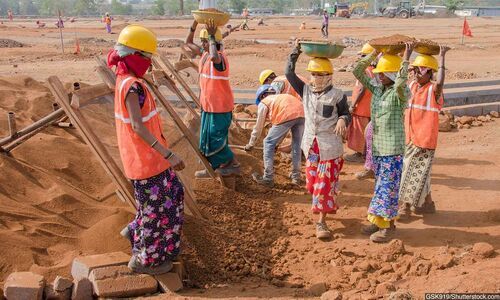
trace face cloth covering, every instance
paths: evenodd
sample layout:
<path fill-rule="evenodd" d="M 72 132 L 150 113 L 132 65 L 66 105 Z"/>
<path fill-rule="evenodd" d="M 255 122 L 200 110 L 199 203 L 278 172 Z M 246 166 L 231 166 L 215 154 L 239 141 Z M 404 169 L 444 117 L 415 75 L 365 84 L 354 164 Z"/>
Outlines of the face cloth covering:
<path fill-rule="evenodd" d="M 332 85 L 332 75 L 330 74 L 326 74 L 324 75 L 314 75 L 316 76 L 311 75 L 310 82 L 312 91 L 316 93 L 321 92 L 325 90 L 330 86 Z"/>
<path fill-rule="evenodd" d="M 145 53 L 144 54 L 134 49 L 132 49 L 122 45 L 118 45 L 108 53 L 108 58 L 107 62 L 109 67 L 116 66 L 116 75 L 123 75 L 127 74 L 131 71 L 138 77 L 143 77 L 148 70 L 151 65 L 151 59 L 145 55 L 149 55 Z"/>

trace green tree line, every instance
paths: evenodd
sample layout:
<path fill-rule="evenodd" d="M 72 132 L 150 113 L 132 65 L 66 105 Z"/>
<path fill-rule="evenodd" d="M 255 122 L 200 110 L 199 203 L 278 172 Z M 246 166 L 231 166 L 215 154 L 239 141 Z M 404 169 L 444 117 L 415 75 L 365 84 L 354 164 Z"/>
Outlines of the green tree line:
<path fill-rule="evenodd" d="M 6 16 L 8 8 L 18 15 L 32 15 L 53 16 L 57 15 L 58 10 L 62 11 L 64 15 L 75 15 L 79 16 L 92 15 L 101 15 L 106 11 L 116 15 L 121 15 L 138 14 L 134 10 L 132 4 L 124 4 L 117 0 L 112 0 L 110 4 L 104 0 L 0 0 L 0 15 Z M 219 8 L 225 10 L 233 10 L 239 12 L 245 7 L 254 8 L 271 8 L 277 13 L 283 13 L 295 8 L 311 8 L 320 6 L 321 0 L 218 0 Z M 152 9 L 148 13 L 155 15 L 177 15 L 182 11 L 185 15 L 198 7 L 198 0 L 148 0 L 152 5 Z M 491 6 L 500 5 L 500 0 L 426 0 L 426 4 L 439 5 L 445 5 L 451 9 L 455 9 L 464 5 L 475 6 Z M 369 2 L 371 8 L 374 0 L 324 0 L 325 3 L 344 2 L 354 3 L 359 2 Z M 400 0 L 378 0 L 382 4 L 391 2 L 396 3 Z M 419 0 L 412 1 L 415 5 Z M 129 2 L 139 3 L 139 0 Z"/>

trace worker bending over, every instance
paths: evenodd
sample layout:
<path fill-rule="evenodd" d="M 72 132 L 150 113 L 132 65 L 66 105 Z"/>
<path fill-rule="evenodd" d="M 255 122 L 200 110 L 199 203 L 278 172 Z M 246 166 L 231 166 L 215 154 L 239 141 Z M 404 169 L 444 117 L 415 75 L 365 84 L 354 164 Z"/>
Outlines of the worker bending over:
<path fill-rule="evenodd" d="M 443 88 L 445 77 L 445 55 L 449 47 L 440 46 L 439 62 L 432 56 L 421 54 L 417 56 L 412 64 L 416 79 L 409 84 L 412 95 L 405 113 L 405 123 L 406 145 L 400 191 L 400 218 L 407 219 L 412 211 L 417 214 L 434 213 L 436 209 L 431 196 L 430 184 L 432 163 L 437 143 L 439 124 L 439 113 L 444 103 L 443 95 Z M 437 72 L 437 82 L 432 81 L 434 72 Z"/>
<path fill-rule="evenodd" d="M 196 45 L 191 42 L 186 45 L 195 52 L 201 54 L 201 58 L 199 62 L 199 74 L 201 113 L 201 122 L 199 146 L 200 151 L 207 159 L 214 170 L 224 175 L 239 174 L 240 166 L 230 148 L 228 139 L 229 129 L 232 119 L 232 112 L 234 105 L 234 99 L 229 80 L 229 64 L 225 53 L 221 50 L 222 34 L 213 21 L 206 25 L 206 28 L 199 31 L 202 44 L 201 49 Z M 209 175 L 207 170 L 196 171 L 195 176 L 199 178 L 208 177 Z M 190 33 L 188 39 L 192 41 L 192 35 L 196 28 L 190 28 Z"/>
<path fill-rule="evenodd" d="M 285 74 L 287 79 L 298 94 L 302 97 L 305 119 L 305 127 L 301 147 L 307 159 L 306 166 L 306 187 L 312 195 L 312 212 L 319 215 L 319 219 L 316 225 L 316 237 L 321 238 L 331 238 L 331 233 L 326 223 L 326 215 L 336 213 L 338 206 L 335 199 L 339 189 L 339 177 L 343 164 L 343 144 L 342 139 L 346 131 L 346 127 L 350 121 L 349 106 L 345 95 L 342 90 L 333 87 L 332 82 L 333 66 L 328 58 L 311 58 L 308 65 L 307 70 L 311 75 L 310 84 L 306 84 L 295 74 L 295 65 L 301 52 L 300 45 L 297 39 L 295 47 L 289 57 Z"/>
<path fill-rule="evenodd" d="M 260 184 L 272 187 L 274 184 L 274 156 L 276 147 L 285 137 L 290 129 L 292 136 L 292 170 L 290 177 L 294 184 L 301 184 L 300 168 L 301 164 L 301 143 L 304 130 L 304 111 L 302 103 L 298 98 L 287 94 L 277 94 L 277 92 L 270 84 L 264 84 L 258 90 L 256 96 L 256 101 L 258 104 L 258 108 L 256 124 L 253 129 L 249 143 L 245 147 L 246 152 L 252 149 L 259 138 L 265 125 L 266 119 L 271 121 L 272 126 L 263 142 L 264 175 L 253 174 L 253 179 Z"/>

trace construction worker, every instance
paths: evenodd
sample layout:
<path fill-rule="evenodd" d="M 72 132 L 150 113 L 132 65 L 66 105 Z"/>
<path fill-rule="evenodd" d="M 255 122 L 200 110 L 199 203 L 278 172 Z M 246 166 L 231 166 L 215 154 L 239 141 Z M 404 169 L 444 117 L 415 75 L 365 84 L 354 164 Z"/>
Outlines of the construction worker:
<path fill-rule="evenodd" d="M 131 180 L 138 209 L 134 220 L 121 231 L 122 235 L 130 240 L 133 254 L 128 266 L 135 272 L 155 275 L 169 272 L 172 268 L 172 261 L 179 255 L 180 247 L 181 228 L 183 223 L 184 189 L 175 172 L 184 169 L 185 165 L 181 158 L 169 149 L 162 127 L 162 123 L 154 99 L 143 77 L 151 66 L 151 56 L 157 52 L 157 40 L 154 33 L 141 25 L 129 25 L 121 31 L 114 49 L 109 52 L 107 64 L 110 68 L 115 67 L 116 81 L 114 105 L 115 121 L 119 151 L 125 175 Z"/>
<path fill-rule="evenodd" d="M 257 118 L 256 123 L 253 129 L 249 143 L 245 146 L 245 150 L 249 151 L 254 147 L 256 142 L 259 138 L 265 125 L 266 120 L 270 120 L 272 126 L 263 142 L 264 175 L 262 176 L 256 173 L 252 174 L 253 179 L 258 183 L 271 187 L 274 185 L 274 156 L 276 147 L 285 137 L 290 130 L 292 134 L 292 171 L 290 175 L 293 184 L 301 185 L 300 165 L 301 167 L 301 142 L 304 129 L 304 111 L 302 103 L 298 98 L 287 94 L 278 94 L 278 91 L 272 86 L 268 84 L 264 84 L 258 90 L 256 96 L 256 101 L 258 104 Z"/>
<path fill-rule="evenodd" d="M 13 20 L 13 13 L 11 9 L 8 9 L 7 13 L 9 21 L 12 22 Z"/>
<path fill-rule="evenodd" d="M 110 34 L 112 33 L 112 26 L 111 28 L 112 18 L 111 19 L 110 15 L 107 11 L 104 18 L 103 17 L 106 28 L 107 33 Z"/>
<path fill-rule="evenodd" d="M 405 120 L 406 146 L 400 192 L 400 207 L 399 211 L 400 219 L 408 219 L 412 211 L 416 214 L 435 213 L 435 204 L 432 199 L 430 187 L 431 169 L 437 143 L 439 124 L 439 113 L 444 103 L 443 94 L 443 89 L 445 77 L 445 57 L 448 47 L 440 46 L 439 63 L 433 56 L 421 54 L 416 57 L 412 64 L 415 73 L 416 79 L 409 84 L 412 95 L 405 113 Z M 437 81 L 433 83 L 432 79 L 435 72 L 437 72 Z"/>
<path fill-rule="evenodd" d="M 323 20 L 321 29 L 322 37 L 326 39 L 328 38 L 328 34 L 329 20 L 329 16 L 327 10 L 324 10 L 323 13 Z"/>
<path fill-rule="evenodd" d="M 198 56 L 202 56 L 204 49 L 208 49 L 208 39 L 201 38 L 206 36 L 205 31 L 207 29 L 202 29 L 200 33 L 200 39 L 203 44 L 204 40 L 207 44 L 200 46 L 194 43 L 194 34 L 198 25 L 198 21 L 194 20 L 189 33 L 184 44 L 187 48 L 186 50 L 191 53 L 191 58 Z M 219 28 L 217 28 L 216 36 L 218 39 L 217 46 L 220 51 L 222 51 L 222 40 L 228 36 L 233 32 L 238 30 L 240 27 L 232 27 L 231 25 L 227 25 L 227 29 L 223 34 Z"/>
<path fill-rule="evenodd" d="M 364 162 L 365 150 L 366 146 L 364 132 L 367 125 L 370 121 L 370 106 L 372 94 L 357 80 L 352 92 L 352 105 L 351 107 L 352 121 L 349 126 L 347 132 L 347 146 L 356 153 L 345 156 L 345 160 L 351 162 Z M 374 49 L 367 42 L 359 53 L 361 58 L 365 57 L 373 52 Z M 366 74 L 371 78 L 375 77 L 372 71 L 375 67 L 371 64 L 366 70 Z"/>
<path fill-rule="evenodd" d="M 301 97 L 293 88 L 289 83 L 285 75 L 277 76 L 275 72 L 270 69 L 266 69 L 261 72 L 259 76 L 259 83 L 262 85 L 270 84 L 276 89 L 278 93 L 283 94 L 288 94 L 301 99 Z M 298 77 L 303 81 L 306 82 L 306 79 L 301 76 Z"/>
<path fill-rule="evenodd" d="M 370 235 L 370 240 L 378 243 L 391 241 L 395 231 L 394 221 L 398 213 L 398 195 L 403 163 L 403 158 L 405 137 L 403 121 L 403 113 L 406 106 L 409 93 L 407 82 L 409 59 L 414 47 L 414 43 L 406 43 L 406 49 L 404 55 L 404 62 L 401 56 L 385 54 L 381 56 L 373 73 L 377 74 L 381 84 L 374 83 L 372 79 L 366 74 L 366 70 L 379 54 L 376 50 L 370 55 L 360 60 L 353 71 L 355 78 L 360 81 L 362 85 L 372 93 L 371 108 L 371 120 L 373 128 L 373 137 L 372 150 L 375 173 L 375 188 L 374 195 L 369 206 L 367 218 L 371 225 L 363 227 L 362 232 Z"/>
<path fill-rule="evenodd" d="M 306 158 L 306 187 L 312 196 L 312 212 L 319 215 L 319 219 L 316 225 L 316 236 L 321 239 L 333 236 L 326 223 L 326 214 L 335 214 L 338 208 L 336 198 L 339 188 L 339 177 L 343 164 L 343 137 L 346 131 L 346 127 L 350 121 L 349 107 L 346 96 L 343 91 L 332 86 L 333 66 L 328 58 L 311 58 L 308 64 L 307 70 L 311 75 L 309 84 L 307 84 L 298 77 L 295 72 L 295 66 L 301 52 L 300 45 L 296 39 L 294 50 L 289 56 L 285 74 L 290 84 L 302 98 L 305 118 L 305 127 L 301 147 Z"/>
<path fill-rule="evenodd" d="M 201 111 L 200 148 L 201 153 L 207 158 L 213 169 L 225 176 L 240 173 L 240 165 L 235 158 L 234 154 L 229 147 L 229 143 L 228 139 L 229 129 L 232 119 L 232 112 L 234 105 L 234 99 L 232 90 L 229 81 L 229 64 L 225 53 L 221 50 L 222 34 L 212 20 L 206 27 L 200 31 L 200 37 L 202 44 L 201 50 L 197 45 L 192 43 L 192 34 L 197 28 L 191 28 L 190 35 L 187 40 L 187 45 L 193 52 L 201 54 L 201 58 L 199 64 L 199 75 Z M 195 176 L 199 178 L 204 178 L 209 176 L 207 169 L 195 172 Z"/>

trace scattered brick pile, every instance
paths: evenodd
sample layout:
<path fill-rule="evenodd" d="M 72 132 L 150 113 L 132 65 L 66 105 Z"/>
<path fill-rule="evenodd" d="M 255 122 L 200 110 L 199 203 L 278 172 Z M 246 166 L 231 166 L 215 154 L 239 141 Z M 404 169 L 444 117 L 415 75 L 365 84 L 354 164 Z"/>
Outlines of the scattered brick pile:
<path fill-rule="evenodd" d="M 116 298 L 133 297 L 154 294 L 160 292 L 164 293 L 177 291 L 183 288 L 182 277 L 184 276 L 182 266 L 179 262 L 174 263 L 173 272 L 155 276 L 133 273 L 127 266 L 130 256 L 121 252 L 110 253 L 74 258 L 71 273 L 73 280 L 57 276 L 53 283 L 47 283 L 43 276 L 30 272 L 17 272 L 10 274 L 5 282 L 3 294 L 9 300 L 43 299 L 60 300 L 86 300 L 96 298 Z"/>

